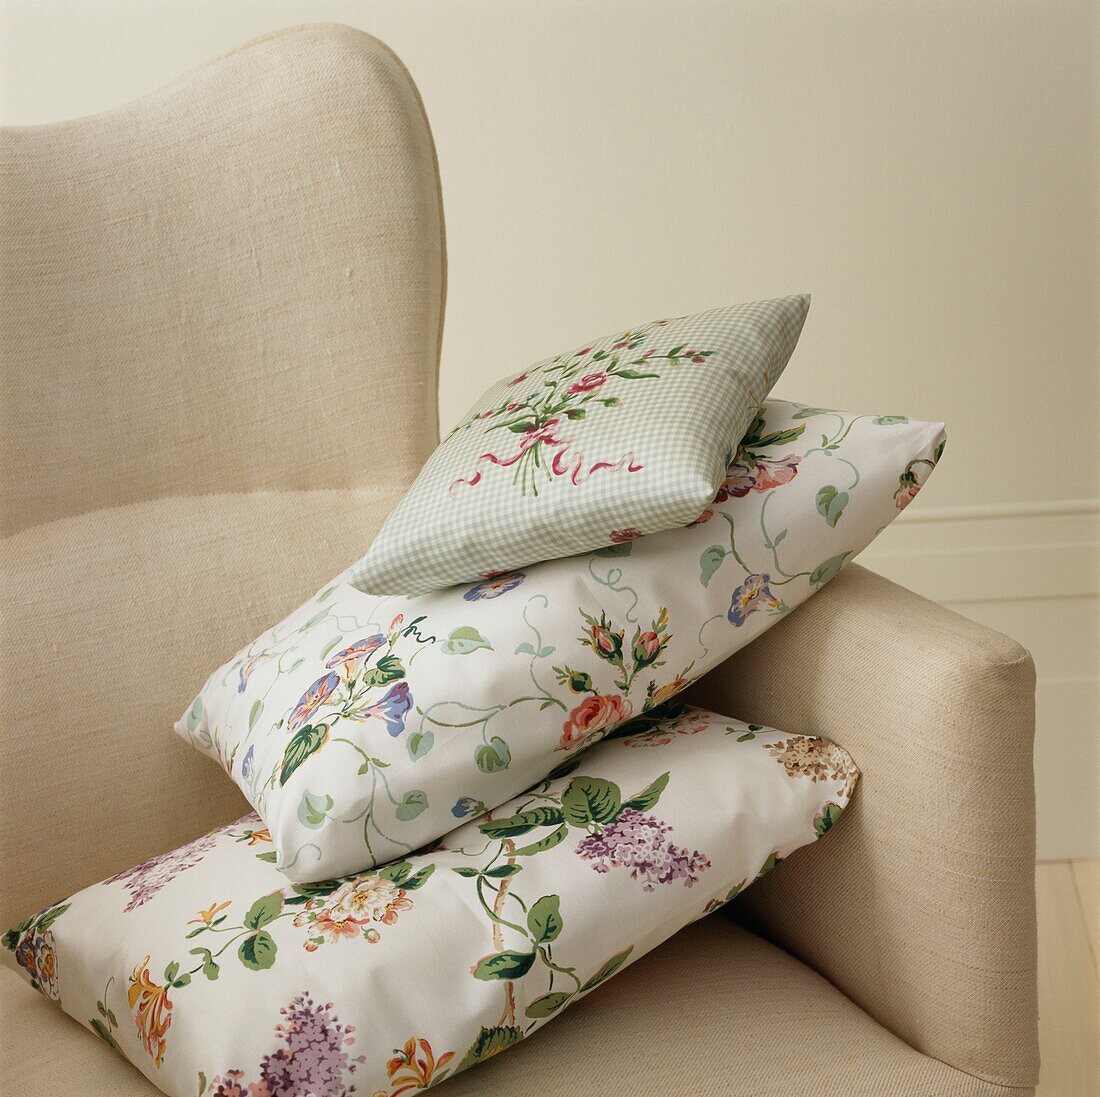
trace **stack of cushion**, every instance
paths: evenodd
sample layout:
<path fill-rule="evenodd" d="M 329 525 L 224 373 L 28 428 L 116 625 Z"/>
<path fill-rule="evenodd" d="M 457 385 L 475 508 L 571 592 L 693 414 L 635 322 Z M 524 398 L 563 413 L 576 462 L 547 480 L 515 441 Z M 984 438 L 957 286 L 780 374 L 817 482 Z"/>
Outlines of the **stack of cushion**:
<path fill-rule="evenodd" d="M 766 399 L 798 340 L 809 299 L 791 297 L 639 326 L 511 374 L 487 393 L 440 446 L 365 556 L 213 673 L 177 724 L 177 732 L 218 762 L 255 808 L 255 814 L 109 879 L 24 921 L 4 937 L 4 956 L 171 1095 L 398 1093 L 425 1087 L 507 1048 L 690 921 L 702 916 L 833 825 L 851 796 L 858 770 L 839 746 L 685 707 L 675 695 L 819 590 L 914 497 L 943 452 L 943 425 L 841 412 Z"/>

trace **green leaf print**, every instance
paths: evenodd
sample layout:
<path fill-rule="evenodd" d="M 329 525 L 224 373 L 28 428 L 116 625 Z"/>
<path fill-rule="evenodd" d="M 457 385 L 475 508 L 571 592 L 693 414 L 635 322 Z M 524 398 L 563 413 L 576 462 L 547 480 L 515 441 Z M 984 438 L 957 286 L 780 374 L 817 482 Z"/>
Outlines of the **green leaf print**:
<path fill-rule="evenodd" d="M 644 812 L 650 809 L 657 803 L 669 780 L 669 773 L 667 772 L 657 778 L 641 792 L 628 800 L 622 805 L 624 809 L 629 808 Z"/>
<path fill-rule="evenodd" d="M 458 1066 L 457 1071 L 461 1071 L 480 1063 L 519 1043 L 523 1038 L 523 1031 L 517 1026 L 509 1025 L 481 1029 L 477 1037 Z"/>
<path fill-rule="evenodd" d="M 536 957 L 535 952 L 521 952 L 514 950 L 505 950 L 483 958 L 473 969 L 473 973 L 476 978 L 484 980 L 515 980 L 521 978 L 531 969 Z"/>
<path fill-rule="evenodd" d="M 572 780 L 563 794 L 561 803 L 565 821 L 571 825 L 586 827 L 590 822 L 606 826 L 617 818 L 622 806 L 620 791 L 614 783 L 595 777 L 577 777 Z"/>
<path fill-rule="evenodd" d="M 527 915 L 527 925 L 535 944 L 543 944 L 553 941 L 558 937 L 563 927 L 563 922 L 560 912 L 560 899 L 558 895 L 548 895 L 540 898 L 530 908 Z"/>
<path fill-rule="evenodd" d="M 298 730 L 287 744 L 280 772 L 279 784 L 284 786 L 292 774 L 304 761 L 323 746 L 328 737 L 328 725 L 321 724 L 316 726 L 308 725 Z"/>
<path fill-rule="evenodd" d="M 238 950 L 238 957 L 244 966 L 252 970 L 264 970 L 270 968 L 274 964 L 277 948 L 275 941 L 266 930 L 262 930 L 244 939 Z"/>
<path fill-rule="evenodd" d="M 633 950 L 633 944 L 626 949 L 607 960 L 601 967 L 582 987 L 582 992 L 592 989 L 616 973 L 629 957 Z"/>

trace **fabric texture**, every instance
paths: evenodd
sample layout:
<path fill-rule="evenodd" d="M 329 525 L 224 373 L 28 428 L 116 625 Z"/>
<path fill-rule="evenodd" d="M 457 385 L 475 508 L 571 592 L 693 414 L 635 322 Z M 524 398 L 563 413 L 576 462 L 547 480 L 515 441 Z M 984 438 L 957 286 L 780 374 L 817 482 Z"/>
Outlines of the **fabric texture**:
<path fill-rule="evenodd" d="M 649 534 L 689 524 L 715 495 L 728 463 L 730 439 L 739 439 L 794 351 L 809 305 L 809 296 L 793 296 L 652 322 L 587 344 L 510 374 L 487 391 L 435 451 L 352 575 L 353 584 L 370 593 L 416 595 L 551 559 L 567 557 L 615 543 L 624 533 Z"/>
<path fill-rule="evenodd" d="M 1021 645 L 857 567 L 845 570 L 826 590 L 694 687 L 687 699 L 803 732 L 833 736 L 851 750 L 863 772 L 859 794 L 829 847 L 827 867 L 807 857 L 796 872 L 771 877 L 737 903 L 747 922 L 801 958 L 912 1047 L 976 1076 L 1008 1086 L 1034 1086 L 1038 1068 L 1034 877 L 1035 843 L 1032 757 L 1035 713 L 1034 668 Z"/>
<path fill-rule="evenodd" d="M 548 1092 L 570 1093 L 580 1076 L 601 1097 L 689 1094 L 693 1097 L 785 1097 L 805 1093 L 835 1097 L 1028 1097 L 1033 1088 L 1005 1088 L 976 1078 L 918 1052 L 883 1028 L 808 966 L 716 913 L 690 926 L 585 997 L 531 1039 L 452 1081 L 439 1091 L 452 1097 L 530 1097 L 533 1078 Z M 0 1028 L 10 1039 L 0 1089 L 4 1097 L 104 1097 L 148 1097 L 160 1092 L 122 1057 L 32 989 L 15 973 L 0 966 Z M 843 827 L 809 857 L 797 853 L 781 872 L 798 875 L 807 861 L 826 860 Z"/>
<path fill-rule="evenodd" d="M 506 1051 L 683 926 L 720 907 L 797 849 L 825 835 L 838 821 L 859 777 L 851 758 L 833 743 L 750 725 L 686 705 L 674 717 L 642 721 L 636 732 L 604 742 L 496 812 L 469 822 L 429 849 L 366 874 L 302 886 L 291 886 L 274 865 L 269 834 L 253 814 L 97 884 L 24 920 L 3 935 L 1 956 L 38 990 L 111 1045 L 172 1097 L 215 1095 L 388 1093 L 425 1088 Z"/>
<path fill-rule="evenodd" d="M 0 326 L 5 428 L 0 434 L 0 531 L 7 533 L 95 508 L 172 495 L 259 490 L 407 486 L 437 441 L 437 370 L 444 288 L 441 203 L 431 135 L 415 88 L 397 59 L 377 40 L 346 27 L 308 27 L 262 39 L 120 109 L 67 123 L 0 130 L 0 235 L 6 288 Z M 309 522 L 286 537 L 310 537 Z"/>
<path fill-rule="evenodd" d="M 5 426 L 4 530 L 25 531 L 2 543 L 4 711 L 10 762 L 0 770 L 0 925 L 247 811 L 233 783 L 210 781 L 206 761 L 163 734 L 211 663 L 290 611 L 362 549 L 435 446 L 435 379 L 443 271 L 437 180 L 416 92 L 373 39 L 347 28 L 313 27 L 283 32 L 215 63 L 234 77 L 199 70 L 168 90 L 107 115 L 1 134 L 0 244 L 7 296 L 0 324 Z M 1026 651 L 854 565 L 779 626 L 702 678 L 699 698 L 792 729 L 842 737 L 864 766 L 860 792 L 833 835 L 732 902 L 805 962 L 711 915 L 596 990 L 531 1040 L 448 1084 L 451 1094 L 527 1097 L 532 1076 L 565 1093 L 580 1075 L 609 1097 L 655 1092 L 788 1097 L 794 1091 L 875 1097 L 1004 1094 L 977 1074 L 1029 1091 L 1037 1073 L 1031 776 L 1034 682 Z M 10 971 L 0 967 L 0 1030 L 6 1038 L 0 1093 L 14 1097 L 128 1097 L 157 1091 L 119 1056 Z M 310 433 L 333 441 L 323 449 L 284 429 L 293 408 L 353 417 L 358 428 Z M 339 362 L 369 362 L 351 388 L 368 396 L 314 406 Z M 375 171 L 358 149 L 380 157 L 387 142 L 363 136 L 379 107 L 404 102 L 404 119 L 389 111 L 393 156 Z M 237 442 L 240 422 L 278 417 L 279 431 Z M 373 382 L 409 346 L 400 384 Z M 252 175 L 261 164 L 287 170 L 282 185 Z M 304 103 L 269 113 L 267 105 L 298 90 Z M 79 420 L 61 401 L 90 389 Z M 312 119 L 339 101 L 339 115 L 323 128 Z M 262 205 L 231 183 L 255 180 Z M 349 489 L 387 477 L 396 489 Z M 262 361 L 279 381 L 258 385 Z M 143 690 L 117 688 L 119 671 Z"/>
<path fill-rule="evenodd" d="M 494 807 L 540 778 L 558 761 L 664 701 L 811 596 L 907 504 L 936 464 L 943 442 L 942 425 L 848 414 L 769 400 L 737 449 L 716 497 L 689 528 L 669 531 L 487 580 L 410 599 L 365 595 L 349 582 L 355 566 L 215 672 L 177 724 L 177 731 L 226 770 L 271 829 L 282 869 L 294 880 L 326 879 L 401 857 L 448 831 L 455 818 Z"/>
<path fill-rule="evenodd" d="M 263 38 L 118 111 L 54 125 L 0 130 L 0 251 L 5 295 L 0 317 L 0 465 L 3 710 L 16 763 L 0 771 L 0 909 L 7 919 L 188 838 L 247 809 L 246 803 L 164 734 L 211 665 L 288 612 L 363 549 L 437 443 L 436 382 L 445 266 L 438 178 L 430 133 L 414 86 L 388 48 L 351 28 L 313 26 Z"/>

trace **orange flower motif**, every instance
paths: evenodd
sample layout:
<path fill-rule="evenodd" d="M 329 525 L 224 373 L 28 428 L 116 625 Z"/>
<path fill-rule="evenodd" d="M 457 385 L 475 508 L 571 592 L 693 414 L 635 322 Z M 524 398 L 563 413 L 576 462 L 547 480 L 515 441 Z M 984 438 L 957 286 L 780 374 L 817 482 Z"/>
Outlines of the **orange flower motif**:
<path fill-rule="evenodd" d="M 408 1039 L 402 1049 L 395 1049 L 395 1055 L 387 1064 L 387 1072 L 391 1085 L 399 1088 L 392 1089 L 388 1097 L 399 1097 L 413 1090 L 425 1088 L 432 1083 L 437 1071 L 444 1067 L 454 1056 L 454 1052 L 447 1052 L 436 1060 L 430 1044 L 425 1038 L 413 1038 Z"/>
<path fill-rule="evenodd" d="M 272 840 L 270 833 L 269 828 L 265 827 L 260 829 L 250 831 L 247 837 L 246 844 L 251 847 L 259 842 L 271 842 Z"/>
<path fill-rule="evenodd" d="M 152 1058 L 157 1068 L 161 1067 L 167 1045 L 166 1038 L 171 1022 L 172 1004 L 168 996 L 168 988 L 155 983 L 151 980 L 148 968 L 150 958 L 148 954 L 134 969 L 130 979 L 128 1000 L 143 1047 Z"/>
<path fill-rule="evenodd" d="M 231 901 L 226 901 L 222 903 L 212 903 L 209 907 L 197 912 L 197 917 L 192 919 L 188 920 L 187 924 L 195 924 L 210 925 L 218 913 L 231 905 Z"/>
<path fill-rule="evenodd" d="M 654 706 L 661 704 L 674 696 L 687 685 L 687 679 L 683 678 L 678 678 L 655 690 L 652 698 L 652 702 Z"/>

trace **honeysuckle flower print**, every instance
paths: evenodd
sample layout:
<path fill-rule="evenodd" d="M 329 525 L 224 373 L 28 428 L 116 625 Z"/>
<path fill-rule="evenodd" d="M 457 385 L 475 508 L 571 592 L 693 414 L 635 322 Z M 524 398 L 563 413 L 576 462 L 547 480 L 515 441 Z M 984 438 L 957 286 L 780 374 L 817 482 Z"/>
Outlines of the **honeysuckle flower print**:
<path fill-rule="evenodd" d="M 769 585 L 770 579 L 769 574 L 750 574 L 733 593 L 727 616 L 730 623 L 738 627 L 743 625 L 748 616 L 762 608 L 774 613 L 783 613 L 788 608 L 784 602 L 773 593 Z"/>
<path fill-rule="evenodd" d="M 324 704 L 341 683 L 340 676 L 334 672 L 330 672 L 313 683 L 303 695 L 287 720 L 287 730 L 293 733 L 303 726 L 308 719 Z"/>
<path fill-rule="evenodd" d="M 464 600 L 472 602 L 476 601 L 496 598 L 517 588 L 524 581 L 526 574 L 522 571 L 507 571 L 498 573 L 486 575 L 482 581 L 470 587 L 463 595 Z"/>
<path fill-rule="evenodd" d="M 405 728 L 405 718 L 413 703 L 408 681 L 400 681 L 391 687 L 379 701 L 363 704 L 349 710 L 346 714 L 348 719 L 361 722 L 373 718 L 380 719 L 384 724 L 389 734 L 394 737 L 401 734 Z"/>
<path fill-rule="evenodd" d="M 167 1049 L 167 1036 L 172 1020 L 172 1003 L 168 995 L 168 987 L 153 982 L 149 970 L 150 956 L 147 956 L 135 966 L 131 975 L 128 993 L 128 1002 L 142 1045 L 159 1070 L 161 1066 Z"/>
<path fill-rule="evenodd" d="M 386 642 L 386 638 L 379 633 L 359 640 L 331 656 L 326 663 L 326 669 L 330 670 L 342 666 L 345 677 L 351 677 L 359 664 L 368 655 L 383 646 Z"/>
<path fill-rule="evenodd" d="M 214 1076 L 206 1093 L 212 1097 L 350 1097 L 355 1091 L 353 1077 L 364 1058 L 351 1056 L 348 1049 L 355 1043 L 354 1026 L 342 1024 L 333 1012 L 333 1003 L 316 1004 L 309 993 L 302 993 L 279 1011 L 286 1019 L 274 1029 L 284 1046 L 261 1060 L 258 1081 L 246 1084 L 244 1072 L 239 1068 Z"/>
<path fill-rule="evenodd" d="M 215 901 L 208 907 L 197 912 L 197 916 L 189 920 L 186 924 L 190 925 L 195 924 L 209 926 L 220 912 L 231 906 L 231 899 L 220 903 Z"/>
<path fill-rule="evenodd" d="M 649 892 L 657 885 L 681 881 L 685 887 L 692 887 L 710 866 L 709 858 L 698 851 L 691 852 L 667 840 L 672 827 L 633 808 L 624 808 L 616 820 L 598 832 L 587 836 L 577 846 L 578 855 L 590 862 L 595 871 L 602 873 L 621 867 L 628 868 L 633 879 L 641 880 L 643 890 Z"/>
<path fill-rule="evenodd" d="M 651 697 L 651 704 L 654 706 L 660 705 L 668 701 L 683 689 L 688 683 L 686 678 L 680 677 L 654 690 Z"/>
<path fill-rule="evenodd" d="M 618 695 L 596 695 L 588 697 L 572 710 L 564 725 L 558 750 L 572 750 L 588 742 L 601 733 L 605 732 L 627 721 L 633 712 L 631 703 Z"/>
<path fill-rule="evenodd" d="M 413 1037 L 406 1041 L 403 1048 L 395 1049 L 395 1055 L 387 1062 L 386 1069 L 391 1087 L 390 1092 L 379 1091 L 374 1097 L 400 1097 L 414 1090 L 424 1089 L 444 1078 L 447 1072 L 444 1068 L 454 1057 L 455 1052 L 449 1051 L 436 1058 L 429 1042 L 424 1038 Z"/>

